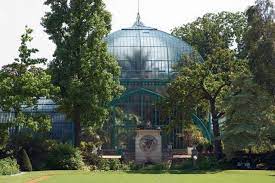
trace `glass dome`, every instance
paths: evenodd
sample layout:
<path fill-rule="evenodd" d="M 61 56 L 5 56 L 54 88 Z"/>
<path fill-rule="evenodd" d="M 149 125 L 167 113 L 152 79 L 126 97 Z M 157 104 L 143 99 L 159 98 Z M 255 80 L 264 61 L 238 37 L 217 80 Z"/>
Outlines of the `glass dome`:
<path fill-rule="evenodd" d="M 192 47 L 185 42 L 165 32 L 157 30 L 157 29 L 145 26 L 140 20 L 139 14 L 137 20 L 133 26 L 128 28 L 124 28 L 118 31 L 112 33 L 106 37 L 106 41 L 108 46 L 108 50 L 118 61 L 122 69 L 121 79 L 168 79 L 173 72 L 173 65 L 180 59 L 183 54 L 192 53 Z"/>

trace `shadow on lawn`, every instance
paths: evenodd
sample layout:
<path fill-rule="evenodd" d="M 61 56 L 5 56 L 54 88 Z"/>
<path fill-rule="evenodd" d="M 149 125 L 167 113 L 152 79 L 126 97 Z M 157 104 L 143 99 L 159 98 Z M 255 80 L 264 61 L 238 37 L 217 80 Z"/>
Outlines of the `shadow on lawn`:
<path fill-rule="evenodd" d="M 215 174 L 220 172 L 223 170 L 138 170 L 136 171 L 127 171 L 127 173 L 132 174 Z"/>

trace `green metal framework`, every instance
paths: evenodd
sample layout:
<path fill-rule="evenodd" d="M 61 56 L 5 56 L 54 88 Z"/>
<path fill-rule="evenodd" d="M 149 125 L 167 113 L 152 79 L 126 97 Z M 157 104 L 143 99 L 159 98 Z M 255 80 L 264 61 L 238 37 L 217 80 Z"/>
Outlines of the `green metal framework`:
<path fill-rule="evenodd" d="M 125 86 L 126 90 L 124 94 L 119 98 L 115 99 L 111 104 L 113 109 L 117 108 L 121 110 L 126 114 L 130 114 L 136 116 L 142 124 L 150 122 L 154 128 L 165 129 L 170 122 L 170 118 L 165 119 L 161 119 L 161 112 L 156 104 L 166 95 L 167 85 L 175 75 L 174 66 L 184 54 L 190 54 L 193 52 L 191 46 L 185 42 L 169 34 L 150 27 L 145 26 L 140 20 L 139 15 L 135 24 L 131 27 L 122 29 L 111 34 L 105 39 L 108 46 L 108 51 L 117 59 L 122 71 L 120 82 Z M 117 124 L 117 113 L 113 110 L 112 116 L 107 130 L 110 137 L 110 141 L 109 148 L 120 148 L 122 142 L 127 145 L 128 150 L 131 143 L 134 139 L 134 132 L 138 125 L 126 121 L 129 119 L 124 119 L 124 123 Z M 172 143 L 174 148 L 183 148 L 182 139 L 177 136 L 182 132 L 182 126 L 176 126 L 172 132 L 166 133 L 162 129 L 163 146 Z M 211 137 L 210 131 L 201 119 L 193 114 L 193 121 L 202 131 L 204 136 L 210 141 Z"/>

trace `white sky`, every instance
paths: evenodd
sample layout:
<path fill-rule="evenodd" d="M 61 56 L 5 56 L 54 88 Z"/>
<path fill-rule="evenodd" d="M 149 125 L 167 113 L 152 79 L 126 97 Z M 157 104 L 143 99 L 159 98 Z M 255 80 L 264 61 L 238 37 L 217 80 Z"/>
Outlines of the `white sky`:
<path fill-rule="evenodd" d="M 20 36 L 24 31 L 25 24 L 34 29 L 34 38 L 32 46 L 41 50 L 37 56 L 51 59 L 54 50 L 54 46 L 48 39 L 47 34 L 43 32 L 43 28 L 40 24 L 41 18 L 48 9 L 49 8 L 43 5 L 44 0 L 0 0 L 0 66 L 13 62 L 13 59 L 19 55 L 17 50 L 20 44 Z M 167 1 L 163 0 L 140 0 L 140 6 L 141 20 L 145 25 L 157 28 L 164 31 L 169 32 L 173 28 L 192 21 L 206 13 L 211 12 L 229 11 L 233 12 L 240 11 L 244 11 L 248 6 L 253 4 L 255 0 L 171 0 Z M 105 0 L 108 10 L 112 13 L 113 17 L 112 26 L 113 24 L 113 31 L 118 30 L 122 28 L 131 26 L 135 22 L 137 11 L 137 0 Z"/>

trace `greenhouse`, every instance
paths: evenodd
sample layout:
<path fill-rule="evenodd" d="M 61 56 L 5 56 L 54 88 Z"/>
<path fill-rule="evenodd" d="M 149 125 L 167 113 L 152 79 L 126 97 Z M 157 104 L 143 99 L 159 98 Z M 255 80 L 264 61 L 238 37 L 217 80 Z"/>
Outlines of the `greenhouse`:
<path fill-rule="evenodd" d="M 175 64 L 181 59 L 183 55 L 190 54 L 193 52 L 191 46 L 185 42 L 169 34 L 150 27 L 145 26 L 140 20 L 139 13 L 137 19 L 133 26 L 128 28 L 124 28 L 109 35 L 106 39 L 108 50 L 117 60 L 122 69 L 121 74 L 121 84 L 125 86 L 126 90 L 120 98 L 116 99 L 112 102 L 113 112 L 111 119 L 111 125 L 109 125 L 111 146 L 108 148 L 122 148 L 133 149 L 133 131 L 140 125 L 141 127 L 150 124 L 153 129 L 164 129 L 170 121 L 168 117 L 165 119 L 161 118 L 161 111 L 157 105 L 158 101 L 165 96 L 167 85 L 175 74 L 174 69 Z M 170 144 L 177 149 L 181 149 L 184 145 L 179 135 L 183 127 L 174 127 L 172 132 L 166 133 L 162 130 L 162 145 L 164 150 Z M 208 132 L 202 121 L 194 115 L 194 119 L 200 128 L 204 128 L 204 133 Z M 120 117 L 122 112 L 125 117 Z"/>

